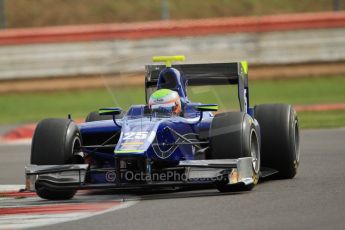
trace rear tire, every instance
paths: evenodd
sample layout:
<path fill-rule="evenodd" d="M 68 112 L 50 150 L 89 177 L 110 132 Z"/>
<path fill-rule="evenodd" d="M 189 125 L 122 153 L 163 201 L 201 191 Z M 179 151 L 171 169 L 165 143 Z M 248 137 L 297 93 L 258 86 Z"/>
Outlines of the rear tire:
<path fill-rule="evenodd" d="M 299 127 L 297 115 L 291 105 L 279 104 L 266 104 L 262 105 L 259 105 L 254 108 L 255 117 L 259 123 L 261 132 L 261 148 L 262 164 L 263 166 L 279 170 L 278 177 L 282 179 L 291 179 L 296 175 L 299 162 Z"/>
<path fill-rule="evenodd" d="M 229 185 L 228 182 L 229 182 L 227 177 L 225 181 L 219 182 L 216 184 L 219 191 L 224 192 L 243 190 L 251 190 L 258 181 L 258 177 L 260 168 L 260 142 L 257 131 L 252 118 L 247 114 L 240 112 L 230 112 L 226 113 L 218 114 L 213 119 L 210 130 L 210 146 L 211 150 L 209 156 L 212 159 L 234 159 L 246 157 L 252 157 L 254 173 L 254 184 L 250 185 Z"/>
<path fill-rule="evenodd" d="M 81 156 L 79 155 L 82 144 L 81 136 L 77 125 L 73 121 L 65 119 L 45 119 L 38 123 L 33 136 L 31 151 L 31 164 L 42 165 L 61 165 L 73 163 L 81 163 L 79 162 L 75 162 L 77 158 L 80 161 Z M 45 199 L 53 200 L 70 199 L 76 194 L 76 190 L 57 191 L 50 190 L 44 187 L 37 187 L 36 190 L 37 195 Z"/>
<path fill-rule="evenodd" d="M 112 115 L 99 115 L 98 111 L 92 111 L 94 112 L 90 112 L 86 118 L 85 121 L 86 122 L 100 121 L 105 120 L 113 120 Z"/>

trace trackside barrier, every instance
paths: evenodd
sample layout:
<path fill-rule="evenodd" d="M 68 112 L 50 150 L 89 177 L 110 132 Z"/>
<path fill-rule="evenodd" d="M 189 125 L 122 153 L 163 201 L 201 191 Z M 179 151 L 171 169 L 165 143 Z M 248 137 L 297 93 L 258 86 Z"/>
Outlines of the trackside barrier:
<path fill-rule="evenodd" d="M 306 62 L 339 61 L 345 60 L 345 12 L 328 12 L 324 13 L 283 15 L 255 17 L 249 17 L 155 22 L 72 26 L 26 29 L 11 29 L 0 31 L 0 79 L 85 75 L 104 74 L 113 74 L 124 72 L 143 71 L 143 66 L 149 62 L 154 55 L 168 55 L 183 54 L 187 56 L 187 62 L 216 62 L 241 60 L 245 59 L 254 64 L 277 64 Z"/>

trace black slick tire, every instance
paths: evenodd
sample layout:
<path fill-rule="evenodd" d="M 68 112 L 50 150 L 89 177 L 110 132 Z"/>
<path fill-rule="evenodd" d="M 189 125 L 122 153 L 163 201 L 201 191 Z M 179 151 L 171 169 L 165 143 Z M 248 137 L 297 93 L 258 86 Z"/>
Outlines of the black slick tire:
<path fill-rule="evenodd" d="M 261 158 L 262 166 L 275 169 L 279 171 L 278 178 L 283 179 L 291 179 L 296 175 L 299 162 L 299 125 L 297 115 L 291 105 L 281 104 L 264 104 L 255 106 L 254 110 L 255 116 L 260 126 L 261 134 Z"/>
<path fill-rule="evenodd" d="M 39 122 L 35 130 L 33 137 L 31 151 L 31 164 L 40 165 L 61 165 L 75 163 L 75 158 L 82 158 L 76 154 L 78 154 L 82 145 L 82 141 L 78 127 L 73 121 L 66 119 L 61 119 L 49 118 L 51 119 L 46 119 Z M 36 187 L 36 193 L 42 198 L 52 200 L 70 199 L 76 194 L 76 190 L 57 191 L 42 187 Z"/>
<path fill-rule="evenodd" d="M 249 115 L 242 112 L 229 112 L 218 114 L 213 119 L 210 130 L 210 146 L 211 150 L 209 155 L 211 159 L 236 159 L 246 157 L 252 157 L 254 173 L 255 175 L 254 183 L 250 185 L 229 185 L 227 178 L 222 182 L 216 184 L 219 191 L 224 192 L 243 190 L 251 190 L 257 182 L 260 168 L 260 142 L 256 128 L 253 120 Z"/>

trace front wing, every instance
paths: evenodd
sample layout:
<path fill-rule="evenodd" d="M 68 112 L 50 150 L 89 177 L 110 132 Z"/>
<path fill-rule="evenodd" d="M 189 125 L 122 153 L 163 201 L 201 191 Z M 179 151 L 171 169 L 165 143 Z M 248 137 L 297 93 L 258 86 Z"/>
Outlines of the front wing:
<path fill-rule="evenodd" d="M 149 188 L 195 186 L 200 185 L 215 184 L 218 182 L 226 183 L 232 185 L 238 184 L 249 185 L 255 183 L 255 174 L 253 169 L 251 156 L 246 158 L 213 160 L 194 160 L 180 161 L 178 166 L 174 167 L 174 170 L 178 169 L 183 170 L 185 176 L 183 180 L 175 181 L 152 181 L 148 180 L 143 183 L 124 183 L 116 179 L 113 183 L 106 183 L 96 184 L 88 183 L 86 179 L 88 173 L 92 173 L 92 169 L 86 164 L 58 165 L 30 165 L 25 168 L 26 178 L 26 190 L 35 191 L 37 186 L 42 186 L 51 189 L 58 190 L 81 189 L 134 189 Z"/>

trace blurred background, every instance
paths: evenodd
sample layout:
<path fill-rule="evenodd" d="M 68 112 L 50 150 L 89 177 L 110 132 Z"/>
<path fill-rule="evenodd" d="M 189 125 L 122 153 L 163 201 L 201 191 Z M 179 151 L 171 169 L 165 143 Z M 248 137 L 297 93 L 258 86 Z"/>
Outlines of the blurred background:
<path fill-rule="evenodd" d="M 34 27 L 64 25 L 89 24 L 123 22 L 154 21 L 164 19 L 194 19 L 224 17 L 249 16 L 257 16 L 290 13 L 320 12 L 325 11 L 340 10 L 344 8 L 343 0 L 291 0 L 287 1 L 269 0 L 257 0 L 259 1 L 247 0 L 238 1 L 230 0 L 141 0 L 72 0 L 36 0 L 32 1 L 22 0 L 1 0 L 6 15 L 7 27 L 11 28 Z"/>
<path fill-rule="evenodd" d="M 207 63 L 228 62 L 249 60 L 249 80 L 251 105 L 262 103 L 292 103 L 298 111 L 302 128 L 328 128 L 345 126 L 345 10 L 345 0 L 245 0 L 241 1 L 229 0 L 66 0 L 0 0 L 0 125 L 4 126 L 33 123 L 47 117 L 66 117 L 70 113 L 74 119 L 81 121 L 92 111 L 105 106 L 120 106 L 126 109 L 129 105 L 145 103 L 144 87 L 145 65 L 151 64 L 151 57 L 155 55 L 186 55 L 188 63 Z M 219 103 L 224 110 L 237 108 L 236 88 L 225 86 L 215 87 L 205 87 L 190 89 L 189 94 L 192 100 L 208 103 Z"/>

